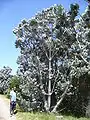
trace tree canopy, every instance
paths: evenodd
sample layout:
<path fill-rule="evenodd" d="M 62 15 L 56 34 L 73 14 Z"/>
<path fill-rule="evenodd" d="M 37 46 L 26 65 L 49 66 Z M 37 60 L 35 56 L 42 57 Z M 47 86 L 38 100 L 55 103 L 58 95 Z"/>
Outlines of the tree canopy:
<path fill-rule="evenodd" d="M 79 14 L 79 5 L 77 4 L 71 4 L 69 10 L 67 11 L 60 5 L 56 5 L 41 11 L 41 12 L 36 14 L 35 17 L 32 18 L 28 20 L 22 20 L 20 24 L 13 31 L 17 38 L 16 43 L 15 41 L 16 48 L 20 48 L 20 52 L 21 54 L 18 58 L 17 62 L 19 66 L 17 73 L 21 78 L 21 86 L 20 84 L 21 93 L 17 94 L 19 95 L 19 104 L 23 105 L 25 109 L 26 110 L 30 111 L 30 110 L 34 109 L 34 108 L 31 103 L 36 104 L 35 109 L 36 109 L 40 108 L 42 110 L 56 112 L 56 110 L 63 100 L 66 95 L 71 95 L 75 92 L 71 92 L 71 89 L 75 90 L 77 88 L 72 84 L 74 79 L 79 77 L 85 74 L 89 74 L 90 72 L 90 18 L 90 6 L 88 6 L 84 14 L 82 15 Z"/>

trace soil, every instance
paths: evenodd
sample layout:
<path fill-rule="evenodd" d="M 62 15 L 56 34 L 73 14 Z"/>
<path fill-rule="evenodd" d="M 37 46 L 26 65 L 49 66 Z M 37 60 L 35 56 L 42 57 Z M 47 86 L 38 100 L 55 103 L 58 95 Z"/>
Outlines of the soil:
<path fill-rule="evenodd" d="M 1 95 L 0 96 L 0 120 L 16 120 L 16 116 L 15 115 L 11 116 L 10 115 L 10 108 L 9 103 L 7 99 Z"/>

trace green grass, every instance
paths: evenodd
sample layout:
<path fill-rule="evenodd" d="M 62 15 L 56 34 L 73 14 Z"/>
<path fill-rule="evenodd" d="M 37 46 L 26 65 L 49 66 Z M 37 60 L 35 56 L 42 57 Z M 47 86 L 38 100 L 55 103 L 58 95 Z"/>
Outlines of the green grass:
<path fill-rule="evenodd" d="M 17 120 L 55 120 L 55 115 L 52 114 L 52 115 L 44 113 L 38 113 L 40 112 L 36 113 L 31 112 L 33 113 L 26 112 L 28 113 L 23 112 L 19 112 L 18 114 L 17 112 L 16 118 L 17 116 Z"/>
<path fill-rule="evenodd" d="M 70 116 L 64 116 L 65 120 L 90 120 L 90 118 L 81 117 L 79 118 L 74 117 Z"/>
<path fill-rule="evenodd" d="M 31 112 L 33 113 L 25 112 L 18 112 L 16 116 L 17 118 L 17 120 L 57 120 L 56 117 L 58 115 L 53 114 L 41 113 L 35 113 Z M 90 120 L 90 118 L 86 118 L 80 117 L 82 118 L 77 118 L 70 116 L 63 116 L 63 119 L 61 120 Z"/>

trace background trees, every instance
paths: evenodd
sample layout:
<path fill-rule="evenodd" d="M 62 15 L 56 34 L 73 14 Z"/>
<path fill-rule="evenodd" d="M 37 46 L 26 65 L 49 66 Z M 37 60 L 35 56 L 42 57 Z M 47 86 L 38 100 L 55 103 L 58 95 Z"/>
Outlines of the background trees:
<path fill-rule="evenodd" d="M 22 20 L 22 21 L 14 31 L 14 35 L 15 33 L 17 38 L 16 43 L 16 48 L 20 48 L 21 56 L 19 56 L 17 62 L 19 65 L 18 74 L 21 79 L 20 82 L 20 87 L 19 87 L 21 91 L 18 95 L 19 95 L 19 104 L 24 106 L 25 110 L 29 111 L 33 109 L 38 109 L 55 112 L 58 107 L 62 102 L 65 96 L 67 95 L 69 96 L 74 94 L 76 90 L 78 85 L 74 86 L 73 81 L 83 75 L 89 73 L 90 69 L 90 50 L 89 31 L 90 33 L 89 24 L 90 24 L 89 17 L 90 7 L 89 5 L 85 13 L 78 19 L 76 18 L 79 14 L 78 9 L 79 11 L 79 7 L 78 4 L 73 5 L 72 3 L 69 11 L 67 11 L 60 5 L 53 6 L 37 14 L 36 16 L 29 20 Z M 34 104 L 32 107 L 32 103 Z"/>
<path fill-rule="evenodd" d="M 7 67 L 4 66 L 0 71 L 0 93 L 4 93 L 8 88 L 9 86 L 10 78 L 13 76 L 10 74 L 12 70 L 11 68 L 7 66 Z"/>

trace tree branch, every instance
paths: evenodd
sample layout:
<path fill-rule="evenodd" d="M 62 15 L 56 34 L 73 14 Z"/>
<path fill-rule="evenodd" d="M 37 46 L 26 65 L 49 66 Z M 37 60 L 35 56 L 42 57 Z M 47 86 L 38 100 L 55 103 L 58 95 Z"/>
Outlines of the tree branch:
<path fill-rule="evenodd" d="M 40 69 L 40 61 L 38 57 L 36 55 L 36 57 L 38 61 L 38 68 L 40 79 L 41 90 L 43 95 L 48 95 L 49 97 L 52 93 L 49 94 L 45 92 L 44 88 L 43 87 L 42 79 L 42 75 Z"/>
<path fill-rule="evenodd" d="M 55 113 L 57 108 L 60 104 L 64 98 L 67 92 L 71 82 L 69 83 L 68 84 L 65 89 L 64 93 L 62 94 L 60 98 L 61 98 L 57 103 L 51 112 L 54 112 Z"/>

